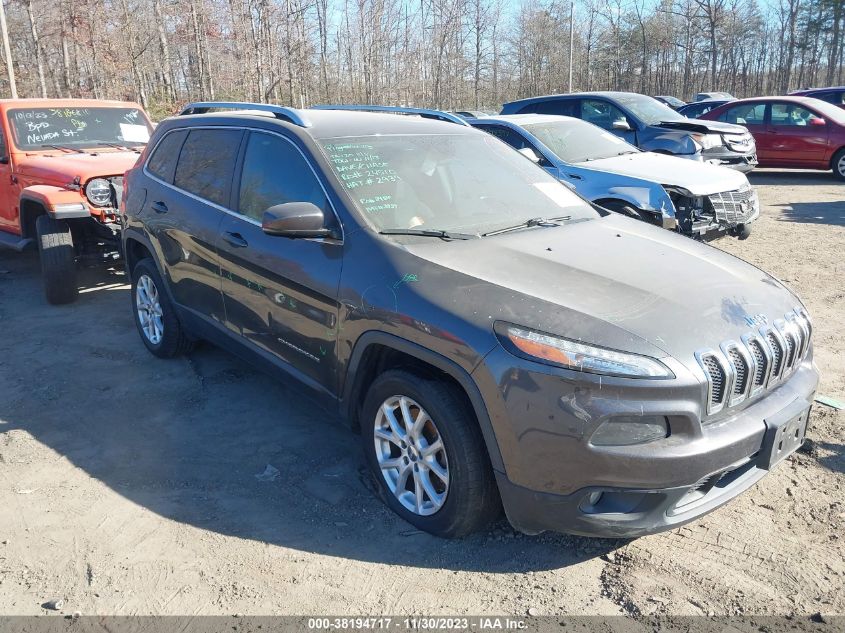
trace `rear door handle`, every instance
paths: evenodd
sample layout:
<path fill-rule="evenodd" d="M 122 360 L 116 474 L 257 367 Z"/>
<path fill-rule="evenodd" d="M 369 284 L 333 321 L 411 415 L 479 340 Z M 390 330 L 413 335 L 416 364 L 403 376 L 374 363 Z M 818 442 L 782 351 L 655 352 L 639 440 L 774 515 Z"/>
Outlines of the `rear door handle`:
<path fill-rule="evenodd" d="M 168 208 L 166 204 L 160 201 L 156 201 L 151 204 L 151 207 L 155 213 L 164 214 L 168 212 Z"/>
<path fill-rule="evenodd" d="M 229 231 L 223 233 L 223 239 L 229 244 L 234 247 L 239 248 L 244 248 L 248 246 L 248 242 L 238 233 L 234 232 L 227 232 Z"/>

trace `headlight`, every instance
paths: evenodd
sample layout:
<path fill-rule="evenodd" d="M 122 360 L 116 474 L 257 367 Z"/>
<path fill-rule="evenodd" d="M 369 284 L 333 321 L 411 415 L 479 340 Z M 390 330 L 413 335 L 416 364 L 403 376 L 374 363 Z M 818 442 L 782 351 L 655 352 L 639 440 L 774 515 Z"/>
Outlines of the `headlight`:
<path fill-rule="evenodd" d="M 525 358 L 574 370 L 606 375 L 639 378 L 675 378 L 671 370 L 658 360 L 648 357 L 585 344 L 503 323 L 496 323 L 497 335 L 509 351 Z"/>
<path fill-rule="evenodd" d="M 106 206 L 110 204 L 112 200 L 112 192 L 110 184 L 106 179 L 96 178 L 88 182 L 85 188 L 85 194 L 91 203 L 97 206 Z"/>
<path fill-rule="evenodd" d="M 721 136 L 717 134 L 693 134 L 692 138 L 700 145 L 702 149 L 709 149 L 723 145 L 723 142 Z"/>
<path fill-rule="evenodd" d="M 670 432 L 666 417 L 649 415 L 650 416 L 621 416 L 612 418 L 600 424 L 590 439 L 590 443 L 597 446 L 627 446 L 646 443 L 667 437 Z"/>

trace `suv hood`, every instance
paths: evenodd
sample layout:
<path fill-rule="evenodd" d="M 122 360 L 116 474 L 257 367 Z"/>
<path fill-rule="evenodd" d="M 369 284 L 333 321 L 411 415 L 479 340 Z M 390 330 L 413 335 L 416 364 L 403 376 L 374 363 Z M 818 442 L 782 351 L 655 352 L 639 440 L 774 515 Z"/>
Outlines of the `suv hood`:
<path fill-rule="evenodd" d="M 62 154 L 18 154 L 13 157 L 16 174 L 43 182 L 48 182 L 63 186 L 72 182 L 78 177 L 83 184 L 92 178 L 122 175 L 136 163 L 140 155 L 133 151 L 118 151 L 107 150 L 93 154 L 84 153 Z"/>
<path fill-rule="evenodd" d="M 718 193 L 737 190 L 749 186 L 748 180 L 744 174 L 732 169 L 651 152 L 645 152 L 595 160 L 577 164 L 581 167 L 629 176 L 664 185 L 671 185 L 684 188 L 695 196 L 706 196 Z"/>
<path fill-rule="evenodd" d="M 666 121 L 658 123 L 657 127 L 690 131 L 690 132 L 707 133 L 730 134 L 740 135 L 748 133 L 747 129 L 741 126 L 722 122 L 698 119 L 690 119 L 686 121 Z"/>
<path fill-rule="evenodd" d="M 419 243 L 406 247 L 415 255 L 461 275 L 436 282 L 442 294 L 444 282 L 453 288 L 446 300 L 452 305 L 461 305 L 487 328 L 500 319 L 530 328 L 612 348 L 658 356 L 670 355 L 690 367 L 696 367 L 695 352 L 752 331 L 747 319 L 764 315 L 770 324 L 801 305 L 799 300 L 775 278 L 747 263 L 707 245 L 615 214 L 554 228 L 535 228 L 493 237 L 447 243 Z"/>

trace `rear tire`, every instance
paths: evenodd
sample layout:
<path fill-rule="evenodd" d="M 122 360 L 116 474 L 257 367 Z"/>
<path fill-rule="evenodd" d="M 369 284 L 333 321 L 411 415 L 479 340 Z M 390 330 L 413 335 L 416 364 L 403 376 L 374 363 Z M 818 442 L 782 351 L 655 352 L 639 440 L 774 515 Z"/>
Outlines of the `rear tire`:
<path fill-rule="evenodd" d="M 39 215 L 36 220 L 35 225 L 45 293 L 48 303 L 55 305 L 67 304 L 76 300 L 78 296 L 77 276 L 75 252 L 71 230 L 67 222 L 54 219 L 46 215 Z"/>
<path fill-rule="evenodd" d="M 385 503 L 401 517 L 419 529 L 443 538 L 456 538 L 484 528 L 500 513 L 501 505 L 492 469 L 481 432 L 473 412 L 456 387 L 441 380 L 426 378 L 401 370 L 390 370 L 377 377 L 368 391 L 362 411 L 361 434 L 366 459 Z M 393 425 L 384 410 L 392 411 L 397 424 Z"/>
<path fill-rule="evenodd" d="M 841 180 L 845 180 L 845 148 L 842 148 L 836 152 L 832 159 L 831 164 L 834 176 Z"/>
<path fill-rule="evenodd" d="M 149 257 L 138 262 L 133 270 L 132 277 L 131 297 L 134 319 L 143 343 L 151 353 L 160 358 L 170 358 L 184 354 L 192 349 L 193 341 L 189 338 L 180 321 L 155 264 Z"/>

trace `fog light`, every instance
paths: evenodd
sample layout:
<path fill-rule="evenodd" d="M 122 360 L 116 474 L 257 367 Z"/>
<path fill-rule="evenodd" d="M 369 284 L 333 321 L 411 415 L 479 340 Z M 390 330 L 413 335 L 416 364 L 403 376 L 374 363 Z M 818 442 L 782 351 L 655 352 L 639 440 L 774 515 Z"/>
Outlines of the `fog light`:
<path fill-rule="evenodd" d="M 669 433 L 668 420 L 662 416 L 618 416 L 610 419 L 602 423 L 592 435 L 590 443 L 597 446 L 626 446 L 646 443 L 667 437 Z"/>

